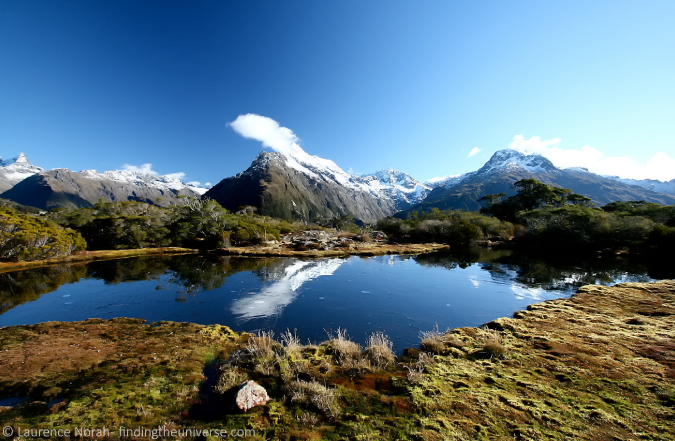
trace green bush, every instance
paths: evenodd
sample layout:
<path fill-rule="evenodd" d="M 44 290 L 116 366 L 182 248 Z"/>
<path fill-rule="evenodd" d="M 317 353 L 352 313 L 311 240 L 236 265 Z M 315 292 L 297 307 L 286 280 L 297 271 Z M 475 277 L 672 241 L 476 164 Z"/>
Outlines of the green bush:
<path fill-rule="evenodd" d="M 20 214 L 8 207 L 0 207 L 0 260 L 26 261 L 39 260 L 70 255 L 74 250 L 86 249 L 86 242 L 80 234 L 72 230 L 65 229 L 50 221 L 24 214 Z"/>
<path fill-rule="evenodd" d="M 448 210 L 442 211 L 434 207 L 430 212 L 422 213 L 416 213 L 411 219 L 403 220 L 391 217 L 380 220 L 376 228 L 400 241 L 421 242 L 433 242 L 446 243 L 461 247 L 465 247 L 479 240 L 495 236 L 512 237 L 515 227 L 510 223 L 475 212 L 458 211 Z"/>

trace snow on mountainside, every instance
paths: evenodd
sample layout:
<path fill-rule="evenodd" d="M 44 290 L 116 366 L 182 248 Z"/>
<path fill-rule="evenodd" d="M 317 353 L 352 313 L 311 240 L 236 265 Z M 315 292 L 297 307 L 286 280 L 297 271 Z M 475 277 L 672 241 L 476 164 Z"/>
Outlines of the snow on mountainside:
<path fill-rule="evenodd" d="M 389 168 L 389 169 L 354 177 L 354 181 L 359 181 L 374 195 L 384 198 L 389 198 L 395 202 L 397 209 L 401 210 L 421 202 L 433 188 L 420 182 L 407 173 Z"/>
<path fill-rule="evenodd" d="M 130 170 L 119 170 L 99 172 L 95 170 L 83 170 L 79 174 L 85 178 L 95 180 L 108 180 L 137 187 L 146 187 L 164 191 L 169 191 L 176 192 L 188 189 L 194 191 L 200 195 L 204 194 L 207 190 L 206 188 L 197 187 L 189 185 L 177 178 L 163 175 L 158 175 L 146 174 Z"/>
<path fill-rule="evenodd" d="M 4 161 L 0 157 L 0 193 L 5 191 L 12 187 L 26 178 L 42 171 L 45 169 L 33 165 L 23 153 L 20 153 L 20 155 L 12 159 Z"/>
<path fill-rule="evenodd" d="M 459 183 L 463 179 L 466 174 L 451 175 L 444 177 L 439 177 L 433 178 L 425 182 L 424 184 L 432 188 L 432 189 L 441 187 L 445 187 L 453 185 Z"/>
<path fill-rule="evenodd" d="M 520 169 L 534 173 L 548 173 L 560 170 L 553 165 L 551 161 L 541 155 L 535 154 L 527 154 L 511 149 L 504 149 L 496 152 L 485 165 L 475 172 L 480 175 L 488 174 L 499 170 Z"/>
<path fill-rule="evenodd" d="M 649 179 L 642 180 L 628 179 L 621 178 L 617 176 L 605 176 L 606 178 L 614 180 L 625 184 L 638 186 L 652 191 L 674 195 L 675 195 L 675 179 L 665 182 L 657 180 Z"/>
<path fill-rule="evenodd" d="M 199 195 L 203 195 L 209 189 L 182 182 L 179 178 L 168 176 L 146 174 L 129 170 L 119 170 L 99 172 L 95 170 L 83 170 L 79 174 L 85 178 L 95 180 L 107 180 L 116 182 L 122 184 L 126 184 L 164 191 L 171 191 L 176 192 L 185 190 L 189 190 Z M 15 158 L 3 161 L 0 157 L 0 193 L 7 191 L 23 180 L 34 175 L 46 171 L 41 167 L 35 166 L 28 159 L 24 153 L 22 153 Z M 58 170 L 69 170 L 67 169 L 55 169 Z"/>
<path fill-rule="evenodd" d="M 534 173 L 547 173 L 554 172 L 559 170 L 549 160 L 542 156 L 535 154 L 527 154 L 511 149 L 506 149 L 495 152 L 488 162 L 486 162 L 479 170 L 458 175 L 454 175 L 442 178 L 433 178 L 424 183 L 433 189 L 440 188 L 449 188 L 458 184 L 468 179 L 489 175 L 498 171 L 510 171 L 521 170 Z"/>

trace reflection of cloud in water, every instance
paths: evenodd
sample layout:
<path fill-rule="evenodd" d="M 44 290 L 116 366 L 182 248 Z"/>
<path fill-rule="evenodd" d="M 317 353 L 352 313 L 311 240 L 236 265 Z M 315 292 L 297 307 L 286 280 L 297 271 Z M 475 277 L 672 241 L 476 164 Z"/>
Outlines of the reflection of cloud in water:
<path fill-rule="evenodd" d="M 240 320 L 244 321 L 256 318 L 264 318 L 280 314 L 284 308 L 292 303 L 297 296 L 296 291 L 306 282 L 322 276 L 332 275 L 344 262 L 344 260 L 332 259 L 321 261 L 297 261 L 285 269 L 282 276 L 277 280 L 266 286 L 260 292 L 254 293 L 248 297 L 236 300 L 232 303 L 231 310 Z"/>
<path fill-rule="evenodd" d="M 474 277 L 476 276 L 471 276 L 470 275 L 469 280 L 475 288 L 478 288 L 480 286 L 480 282 Z"/>
<path fill-rule="evenodd" d="M 512 284 L 511 289 L 515 296 L 520 299 L 527 298 L 537 301 L 541 301 L 544 299 L 546 291 L 540 288 L 523 287 L 518 285 Z"/>

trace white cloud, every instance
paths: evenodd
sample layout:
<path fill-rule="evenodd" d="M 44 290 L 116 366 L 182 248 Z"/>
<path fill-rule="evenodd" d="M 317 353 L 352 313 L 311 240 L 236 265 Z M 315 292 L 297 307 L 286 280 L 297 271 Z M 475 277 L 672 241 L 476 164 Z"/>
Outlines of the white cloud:
<path fill-rule="evenodd" d="M 171 178 L 180 179 L 178 180 L 183 180 L 185 176 L 185 173 L 181 172 L 176 172 L 178 173 L 173 173 L 167 174 L 164 176 Z"/>
<path fill-rule="evenodd" d="M 213 184 L 209 182 L 207 182 L 203 185 L 206 187 L 212 187 Z"/>
<path fill-rule="evenodd" d="M 245 138 L 252 139 L 262 142 L 263 146 L 270 148 L 278 152 L 289 155 L 300 155 L 305 154 L 298 144 L 299 138 L 289 129 L 285 127 L 281 127 L 276 121 L 268 117 L 255 114 L 247 114 L 245 115 L 240 115 L 232 122 L 227 124 L 237 133 Z"/>
<path fill-rule="evenodd" d="M 551 140 L 542 141 L 539 136 L 534 136 L 527 140 L 525 139 L 523 135 L 515 135 L 509 147 L 522 153 L 533 153 L 542 154 L 548 150 L 550 145 L 556 145 L 562 141 L 560 138 L 555 138 Z"/>
<path fill-rule="evenodd" d="M 127 170 L 145 174 L 156 175 L 160 174 L 152 170 L 152 164 L 150 163 L 146 163 L 139 166 L 141 167 L 137 166 L 128 164 L 124 164 L 122 167 L 123 170 Z"/>
<path fill-rule="evenodd" d="M 474 147 L 470 152 L 468 155 L 468 157 L 471 157 L 479 153 L 482 149 L 478 148 L 479 147 Z"/>
<path fill-rule="evenodd" d="M 663 152 L 657 153 L 645 162 L 640 162 L 631 156 L 606 156 L 599 150 L 588 145 L 583 146 L 579 149 L 572 149 L 562 148 L 557 146 L 562 140 L 558 138 L 543 141 L 537 135 L 525 140 L 524 135 L 516 135 L 510 144 L 510 148 L 526 154 L 536 153 L 546 157 L 553 162 L 559 168 L 580 167 L 586 168 L 591 172 L 602 175 L 616 176 L 632 179 L 655 179 L 663 181 L 667 181 L 675 178 L 675 159 Z"/>
<path fill-rule="evenodd" d="M 201 185 L 202 184 L 198 181 L 190 181 L 185 183 L 190 186 L 200 187 Z"/>

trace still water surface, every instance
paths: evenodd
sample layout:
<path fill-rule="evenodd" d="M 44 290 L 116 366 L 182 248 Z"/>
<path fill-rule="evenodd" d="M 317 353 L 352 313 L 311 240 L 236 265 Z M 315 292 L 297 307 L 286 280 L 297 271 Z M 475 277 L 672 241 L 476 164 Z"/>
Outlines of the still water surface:
<path fill-rule="evenodd" d="M 136 317 L 152 322 L 165 320 L 227 325 L 238 331 L 274 330 L 277 335 L 287 329 L 296 329 L 302 340 L 320 341 L 337 328 L 344 328 L 353 339 L 362 343 L 373 331 L 382 331 L 392 337 L 396 351 L 418 344 L 420 332 L 431 330 L 437 323 L 440 329 L 464 326 L 477 326 L 499 317 L 508 316 L 532 303 L 569 296 L 581 285 L 651 280 L 646 268 L 632 266 L 628 268 L 619 263 L 605 265 L 584 263 L 582 267 L 550 264 L 505 252 L 484 250 L 466 257 L 441 254 L 320 259 L 215 257 L 198 256 L 148 257 L 45 268 L 0 274 L 0 327 L 49 321 L 76 321 L 92 318 Z"/>

